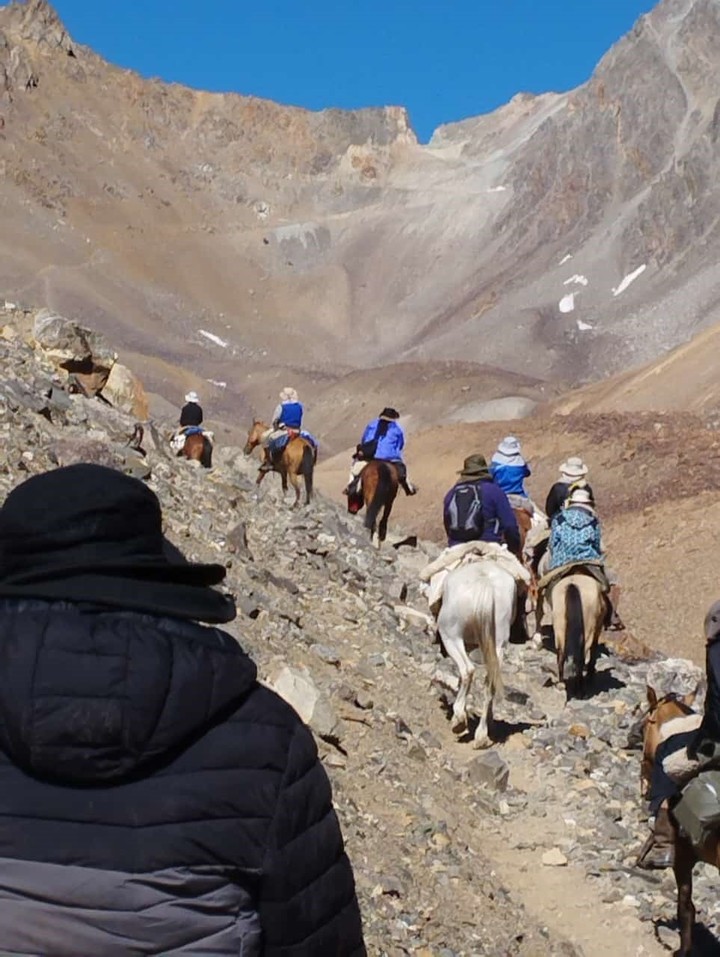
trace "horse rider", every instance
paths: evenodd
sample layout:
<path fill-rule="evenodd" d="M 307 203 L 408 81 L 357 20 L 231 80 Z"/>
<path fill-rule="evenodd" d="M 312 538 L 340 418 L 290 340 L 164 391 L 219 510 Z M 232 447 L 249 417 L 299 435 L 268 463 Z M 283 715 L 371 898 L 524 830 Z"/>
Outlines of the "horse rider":
<path fill-rule="evenodd" d="M 189 427 L 201 427 L 203 420 L 203 411 L 200 405 L 199 397 L 195 391 L 190 391 L 185 396 L 185 404 L 181 410 L 179 424 L 181 429 Z"/>
<path fill-rule="evenodd" d="M 417 489 L 407 478 L 407 468 L 402 457 L 405 441 L 404 432 L 398 421 L 400 417 L 398 411 L 391 407 L 385 407 L 378 417 L 369 422 L 363 433 L 361 441 L 356 448 L 348 483 L 342 494 L 351 495 L 357 490 L 360 474 L 369 460 L 387 461 L 393 464 L 397 470 L 399 483 L 407 495 L 411 496 L 417 494 Z"/>
<path fill-rule="evenodd" d="M 287 443 L 287 439 L 301 433 L 304 407 L 300 401 L 297 391 L 291 387 L 284 387 L 279 395 L 279 401 L 272 415 L 272 426 L 263 443 L 267 455 L 260 468 L 260 472 L 268 472 L 274 470 L 274 457 Z"/>
<path fill-rule="evenodd" d="M 202 427 L 203 413 L 198 394 L 194 391 L 190 391 L 185 396 L 185 404 L 180 411 L 179 427 L 172 436 L 171 445 L 175 451 L 179 454 L 189 433 L 196 432 L 206 433 Z"/>
<path fill-rule="evenodd" d="M 500 443 L 490 462 L 490 472 L 495 484 L 505 492 L 513 507 L 523 509 L 531 515 L 534 513 L 534 505 L 524 487 L 524 480 L 531 475 L 531 471 L 522 454 L 519 440 L 513 436 L 507 436 Z"/>
<path fill-rule="evenodd" d="M 587 479 L 589 469 L 580 457 L 572 456 L 560 465 L 560 479 L 551 488 L 546 499 L 546 511 L 551 527 L 553 518 L 562 510 L 572 492 L 577 489 L 583 489 L 589 494 L 591 504 L 595 509 L 595 501 L 593 491 Z M 620 580 L 615 570 L 608 566 L 605 571 L 609 584 L 609 600 L 612 608 L 612 612 L 608 625 L 608 629 L 614 631 L 624 630 L 625 626 L 617 611 L 621 594 Z M 542 555 L 536 560 L 541 561 Z"/>
<path fill-rule="evenodd" d="M 567 565 L 587 561 L 602 562 L 603 558 L 600 523 L 595 510 L 592 496 L 587 488 L 577 488 L 572 491 L 563 509 L 555 513 L 552 520 L 549 549 L 549 571 Z"/>
<path fill-rule="evenodd" d="M 670 868 L 674 862 L 675 824 L 671 812 L 674 799 L 690 776 L 694 776 L 710 763 L 716 765 L 720 752 L 720 601 L 716 601 L 710 608 L 705 618 L 704 627 L 706 642 L 706 668 L 707 688 L 702 721 L 698 729 L 673 735 L 659 745 L 655 755 L 650 792 L 650 811 L 656 815 L 653 830 L 641 851 L 636 862 L 639 868 L 648 870 Z M 662 766 L 666 757 L 684 749 L 689 766 L 689 774 L 680 784 L 670 778 Z"/>
<path fill-rule="evenodd" d="M 550 523 L 556 514 L 562 510 L 571 491 L 575 488 L 582 488 L 588 491 L 594 502 L 594 495 L 586 477 L 589 470 L 581 458 L 573 455 L 559 466 L 560 478 L 552 485 L 547 496 L 545 510 Z"/>
<path fill-rule="evenodd" d="M 520 536 L 516 518 L 506 494 L 494 481 L 484 456 L 474 453 L 465 459 L 458 480 L 445 496 L 443 506 L 443 519 L 448 538 L 448 547 L 470 541 L 494 542 L 500 544 L 504 542 L 512 553 L 519 557 L 520 551 Z"/>

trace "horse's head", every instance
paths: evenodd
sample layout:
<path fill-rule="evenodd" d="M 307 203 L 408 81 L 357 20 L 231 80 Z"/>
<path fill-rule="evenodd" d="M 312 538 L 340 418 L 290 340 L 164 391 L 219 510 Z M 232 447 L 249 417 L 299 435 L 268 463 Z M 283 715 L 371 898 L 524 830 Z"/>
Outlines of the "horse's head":
<path fill-rule="evenodd" d="M 262 421 L 255 419 L 251 425 L 244 448 L 244 454 L 249 455 L 262 441 L 268 427 Z"/>
<path fill-rule="evenodd" d="M 662 728 L 668 721 L 693 713 L 693 705 L 697 692 L 681 695 L 671 692 L 659 698 L 653 688 L 647 687 L 648 707 L 644 710 L 631 729 L 629 739 L 641 738 L 643 754 L 641 764 L 641 792 L 644 797 L 649 793 L 650 781 L 656 750 L 662 739 Z"/>

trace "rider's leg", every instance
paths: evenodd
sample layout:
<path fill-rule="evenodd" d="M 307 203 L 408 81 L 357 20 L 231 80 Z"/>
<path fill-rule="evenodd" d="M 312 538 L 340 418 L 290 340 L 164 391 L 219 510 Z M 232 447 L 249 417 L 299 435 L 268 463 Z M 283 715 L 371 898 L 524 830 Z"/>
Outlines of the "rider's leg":
<path fill-rule="evenodd" d="M 610 625 L 611 630 L 624 630 L 625 626 L 618 613 L 618 608 L 621 592 L 621 588 L 616 575 L 610 570 L 606 570 L 610 584 L 609 599 L 612 607 Z"/>
<path fill-rule="evenodd" d="M 408 496 L 417 494 L 417 488 L 408 480 L 407 473 L 407 468 L 404 462 L 397 460 L 393 463 L 397 467 L 399 484 Z"/>
<path fill-rule="evenodd" d="M 360 476 L 367 463 L 365 460 L 359 460 L 354 458 L 349 473 L 348 482 L 346 486 L 343 490 L 343 494 L 350 495 L 356 491 Z"/>

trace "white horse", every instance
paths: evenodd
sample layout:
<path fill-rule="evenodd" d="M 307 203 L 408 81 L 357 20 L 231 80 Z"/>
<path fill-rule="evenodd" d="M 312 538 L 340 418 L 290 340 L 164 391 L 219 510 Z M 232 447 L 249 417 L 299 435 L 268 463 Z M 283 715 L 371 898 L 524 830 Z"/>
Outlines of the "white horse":
<path fill-rule="evenodd" d="M 480 647 L 486 668 L 486 676 L 480 720 L 474 738 L 473 747 L 480 748 L 490 747 L 489 724 L 492 720 L 494 699 L 502 690 L 501 664 L 516 611 L 516 581 L 512 574 L 489 558 L 459 566 L 448 573 L 443 585 L 441 607 L 436 622 L 441 641 L 448 655 L 456 663 L 460 678 L 459 690 L 453 706 L 452 730 L 459 734 L 467 729 L 467 698 L 475 669 L 466 649 Z"/>

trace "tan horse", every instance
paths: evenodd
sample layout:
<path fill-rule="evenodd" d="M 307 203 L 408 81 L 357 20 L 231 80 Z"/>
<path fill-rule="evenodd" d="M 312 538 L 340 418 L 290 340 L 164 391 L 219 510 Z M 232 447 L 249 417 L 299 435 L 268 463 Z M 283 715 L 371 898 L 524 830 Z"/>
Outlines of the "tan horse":
<path fill-rule="evenodd" d="M 399 488 L 399 476 L 396 468 L 392 463 L 381 460 L 370 460 L 360 475 L 360 486 L 358 491 L 348 497 L 348 511 L 355 515 L 365 505 L 366 511 L 364 525 L 370 532 L 371 541 L 379 547 L 386 538 L 389 517 Z"/>
<path fill-rule="evenodd" d="M 606 614 L 606 603 L 600 583 L 590 575 L 580 572 L 563 577 L 553 586 L 551 595 L 553 628 L 556 646 L 559 680 L 565 683 L 568 699 L 574 691 L 581 694 L 584 689 L 586 678 L 594 676 L 598 642 Z"/>
<path fill-rule="evenodd" d="M 290 439 L 280 454 L 273 461 L 267 448 L 263 448 L 263 457 L 264 463 L 272 465 L 272 471 L 280 472 L 283 494 L 288 490 L 288 478 L 295 492 L 294 508 L 299 506 L 301 491 L 301 478 L 304 482 L 307 505 L 311 502 L 313 490 L 313 475 L 317 451 L 310 442 L 295 433 Z M 249 431 L 244 451 L 248 456 L 255 448 L 263 443 L 270 429 L 267 424 L 255 419 Z M 255 484 L 259 487 L 268 470 L 260 470 Z"/>
<path fill-rule="evenodd" d="M 694 847 L 686 836 L 675 829 L 675 851 L 673 869 L 677 890 L 677 918 L 680 928 L 680 950 L 676 952 L 676 957 L 692 957 L 692 939 L 696 913 L 692 898 L 692 878 L 695 865 L 701 861 L 720 869 L 720 832 L 712 833 L 700 848 Z M 651 706 L 646 718 L 644 727 L 642 775 L 647 789 L 657 747 L 662 739 L 662 728 L 667 722 L 689 713 L 692 708 L 685 702 L 694 700 L 694 695 L 682 697 L 666 696 L 652 704 L 651 689 L 647 690 Z"/>
<path fill-rule="evenodd" d="M 204 434 L 198 433 L 194 433 L 187 436 L 180 453 L 187 459 L 193 461 L 199 461 L 203 467 L 210 468 L 212 464 L 212 445 L 209 439 Z"/>

